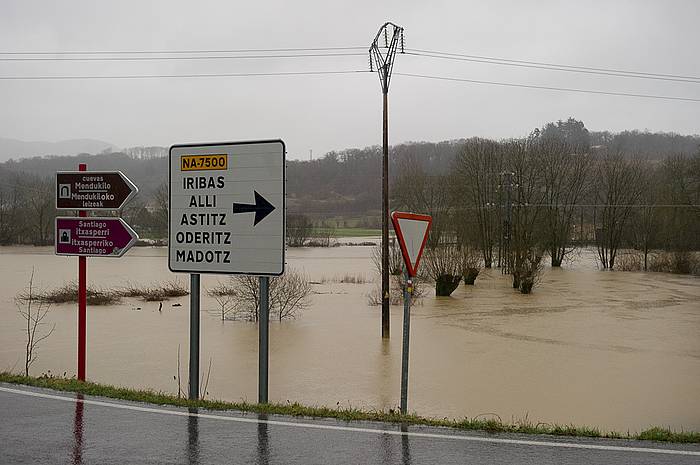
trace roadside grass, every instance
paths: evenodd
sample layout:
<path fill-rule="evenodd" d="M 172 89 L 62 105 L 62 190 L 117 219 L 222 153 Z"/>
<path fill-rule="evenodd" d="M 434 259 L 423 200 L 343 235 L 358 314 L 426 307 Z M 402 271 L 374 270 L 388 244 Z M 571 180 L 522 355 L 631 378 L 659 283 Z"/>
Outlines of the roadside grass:
<path fill-rule="evenodd" d="M 0 371 L 0 382 L 25 385 L 81 394 L 162 405 L 166 405 L 213 410 L 234 410 L 244 412 L 318 418 L 331 418 L 346 421 L 370 421 L 453 428 L 464 430 L 476 430 L 492 433 L 546 434 L 547 435 L 646 440 L 680 443 L 700 443 L 700 432 L 673 431 L 669 429 L 654 427 L 637 434 L 624 434 L 616 432 L 604 432 L 597 428 L 541 423 L 533 423 L 527 419 L 511 423 L 505 423 L 499 418 L 467 418 L 460 420 L 445 418 L 441 419 L 420 417 L 414 414 L 403 415 L 392 409 L 388 411 L 347 408 L 309 407 L 298 403 L 274 404 L 256 404 L 244 402 L 228 402 L 212 400 L 191 400 L 165 393 L 151 390 L 140 390 L 88 382 L 81 382 L 73 378 L 66 378 L 43 375 L 39 377 L 29 377 Z"/>

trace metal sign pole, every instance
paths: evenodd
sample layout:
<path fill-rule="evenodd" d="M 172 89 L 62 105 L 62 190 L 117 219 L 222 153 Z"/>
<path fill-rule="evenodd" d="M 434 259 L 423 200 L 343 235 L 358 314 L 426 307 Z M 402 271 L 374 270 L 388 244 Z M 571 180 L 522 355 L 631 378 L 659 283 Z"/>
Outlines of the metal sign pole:
<path fill-rule="evenodd" d="M 412 285 L 411 278 L 407 270 L 405 274 L 404 301 L 403 339 L 402 348 L 402 363 L 401 386 L 401 393 L 400 410 L 402 414 L 407 414 L 407 409 L 408 374 L 409 362 L 409 347 L 410 325 L 410 312 Z"/>
<path fill-rule="evenodd" d="M 268 363 L 269 337 L 269 277 L 262 275 L 259 279 L 260 300 L 259 311 L 260 312 L 259 319 L 259 384 L 258 403 L 263 404 L 268 403 Z"/>
<path fill-rule="evenodd" d="M 190 347 L 189 370 L 189 399 L 194 400 L 199 399 L 199 364 L 200 334 L 200 274 L 194 273 L 190 275 Z"/>

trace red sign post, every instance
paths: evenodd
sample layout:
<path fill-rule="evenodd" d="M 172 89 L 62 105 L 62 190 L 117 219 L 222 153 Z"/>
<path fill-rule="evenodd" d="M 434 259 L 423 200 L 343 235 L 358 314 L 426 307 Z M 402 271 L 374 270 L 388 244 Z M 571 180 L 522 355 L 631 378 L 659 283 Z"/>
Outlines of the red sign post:
<path fill-rule="evenodd" d="M 86 377 L 86 315 L 87 293 L 87 264 L 85 256 L 79 256 L 78 259 L 78 347 L 78 380 L 85 381 Z M 87 171 L 87 163 L 79 163 L 79 171 Z M 87 210 L 79 210 L 79 217 L 87 217 Z"/>
<path fill-rule="evenodd" d="M 120 209 L 138 190 L 129 179 L 120 172 L 87 172 L 87 164 L 80 163 L 78 172 L 58 172 L 56 178 L 56 209 L 79 209 L 78 218 L 70 217 L 56 218 L 55 237 L 55 254 L 60 255 L 71 255 L 78 256 L 78 320 L 77 377 L 81 382 L 86 380 L 86 315 L 87 293 L 87 256 L 96 256 L 121 257 L 138 239 L 136 233 L 120 218 L 88 218 L 88 210 L 99 209 L 99 210 Z"/>

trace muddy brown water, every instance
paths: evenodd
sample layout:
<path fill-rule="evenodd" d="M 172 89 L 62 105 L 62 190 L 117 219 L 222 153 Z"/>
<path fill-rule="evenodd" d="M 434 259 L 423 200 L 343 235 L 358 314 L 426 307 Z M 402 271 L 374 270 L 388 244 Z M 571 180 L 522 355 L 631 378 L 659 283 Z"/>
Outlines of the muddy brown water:
<path fill-rule="evenodd" d="M 541 285 L 528 297 L 511 290 L 509 280 L 497 270 L 486 270 L 478 277 L 476 286 L 461 286 L 450 298 L 436 298 L 430 293 L 412 310 L 409 410 L 425 416 L 455 418 L 496 415 L 505 421 L 517 420 L 597 426 L 604 430 L 639 431 L 653 425 L 700 431 L 700 278 L 656 273 L 606 272 L 597 269 L 592 251 L 584 251 L 577 260 L 561 269 L 546 269 Z M 288 254 L 289 267 L 304 271 L 312 281 L 328 280 L 315 286 L 311 307 L 294 320 L 270 324 L 270 401 L 386 410 L 399 404 L 401 349 L 401 307 L 392 307 L 392 337 L 388 342 L 380 338 L 380 309 L 366 304 L 375 283 L 345 284 L 327 281 L 349 274 L 374 278 L 370 247 L 341 247 L 326 249 L 291 249 Z M 166 301 L 160 313 L 157 304 L 126 298 L 121 304 L 88 308 L 88 378 L 93 381 L 176 393 L 178 344 L 180 348 L 182 387 L 187 391 L 188 297 Z M 257 394 L 257 325 L 246 322 L 220 320 L 215 300 L 202 296 L 202 367 L 211 365 L 208 398 L 255 401 Z M 1 247 L 0 258 L 0 370 L 22 370 L 24 345 L 23 322 L 12 300 L 26 285 L 33 266 L 39 287 L 52 288 L 76 277 L 77 259 L 53 255 L 53 248 Z M 167 270 L 166 248 L 135 248 L 122 259 L 88 259 L 89 284 L 110 288 L 131 282 L 152 283 L 177 278 L 186 284 L 188 275 L 174 275 Z M 76 304 L 54 305 L 46 322 L 57 325 L 54 334 L 39 347 L 39 357 L 31 373 L 76 374 Z M 204 289 L 226 277 L 203 275 Z"/>

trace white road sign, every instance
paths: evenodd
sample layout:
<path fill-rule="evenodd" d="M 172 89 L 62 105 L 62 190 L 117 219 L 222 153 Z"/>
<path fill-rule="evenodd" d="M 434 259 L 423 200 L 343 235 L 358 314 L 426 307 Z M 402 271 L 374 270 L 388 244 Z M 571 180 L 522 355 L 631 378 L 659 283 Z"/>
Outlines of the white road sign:
<path fill-rule="evenodd" d="M 281 275 L 284 270 L 285 232 L 285 146 L 282 140 L 257 141 L 193 145 L 175 145 L 170 148 L 169 163 L 169 269 L 175 272 L 267 275 Z"/>

